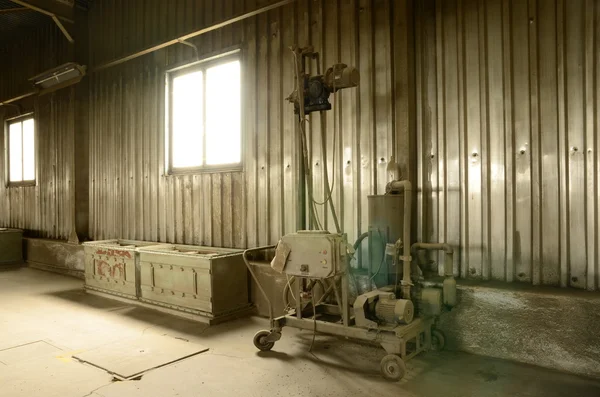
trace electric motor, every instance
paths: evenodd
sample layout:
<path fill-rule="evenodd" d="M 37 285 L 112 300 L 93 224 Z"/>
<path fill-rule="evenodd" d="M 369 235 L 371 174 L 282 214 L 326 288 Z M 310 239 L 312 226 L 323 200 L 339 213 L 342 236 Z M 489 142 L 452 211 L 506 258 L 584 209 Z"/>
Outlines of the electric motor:
<path fill-rule="evenodd" d="M 387 298 L 381 298 L 376 302 L 375 313 L 377 318 L 382 321 L 389 324 L 401 324 L 403 323 L 408 324 L 412 322 L 414 315 L 414 306 L 411 300 Z"/>

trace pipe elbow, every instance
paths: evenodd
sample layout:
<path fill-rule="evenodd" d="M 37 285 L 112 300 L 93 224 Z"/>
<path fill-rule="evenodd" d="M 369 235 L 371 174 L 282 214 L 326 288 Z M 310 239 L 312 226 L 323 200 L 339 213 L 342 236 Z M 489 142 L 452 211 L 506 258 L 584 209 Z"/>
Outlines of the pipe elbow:
<path fill-rule="evenodd" d="M 443 250 L 448 254 L 453 254 L 453 248 L 447 243 L 442 243 L 441 245 Z"/>
<path fill-rule="evenodd" d="M 412 185 L 410 181 L 408 180 L 399 180 L 397 181 L 393 181 L 388 183 L 386 187 L 386 193 L 390 193 L 396 191 L 402 190 L 406 192 L 412 192 Z"/>

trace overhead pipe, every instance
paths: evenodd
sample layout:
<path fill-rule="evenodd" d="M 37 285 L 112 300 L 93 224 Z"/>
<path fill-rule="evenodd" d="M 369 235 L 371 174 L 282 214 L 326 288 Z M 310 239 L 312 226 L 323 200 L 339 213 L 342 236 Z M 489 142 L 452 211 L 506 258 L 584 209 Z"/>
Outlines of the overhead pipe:
<path fill-rule="evenodd" d="M 445 253 L 444 272 L 443 293 L 443 298 L 444 304 L 452 307 L 456 305 L 457 298 L 456 285 L 456 280 L 454 279 L 453 268 L 454 261 L 453 258 L 453 249 L 448 243 L 414 243 L 411 248 L 411 252 L 416 255 L 417 250 L 443 250 Z"/>
<path fill-rule="evenodd" d="M 118 65 L 139 57 L 173 45 L 184 42 L 190 39 L 221 28 L 246 19 L 295 2 L 297 0 L 283 0 L 276 3 L 262 7 L 253 11 L 246 13 L 240 15 L 223 21 L 195 31 L 174 39 L 149 47 L 145 49 L 120 58 L 116 59 L 95 67 L 91 72 L 95 72 Z"/>
<path fill-rule="evenodd" d="M 412 183 L 408 180 L 402 180 L 389 182 L 386 188 L 386 193 L 390 193 L 402 191 L 404 192 L 404 214 L 403 237 L 403 254 L 400 258 L 403 262 L 402 296 L 403 299 L 411 299 L 410 293 L 412 284 L 411 275 L 411 249 L 410 236 L 411 232 L 412 192 Z M 398 277 L 399 266 L 396 266 L 396 273 Z"/>
<path fill-rule="evenodd" d="M 17 102 L 21 100 L 38 94 L 37 90 L 28 93 L 11 98 L 0 102 L 0 107 L 2 106 L 9 105 L 15 102 Z"/>

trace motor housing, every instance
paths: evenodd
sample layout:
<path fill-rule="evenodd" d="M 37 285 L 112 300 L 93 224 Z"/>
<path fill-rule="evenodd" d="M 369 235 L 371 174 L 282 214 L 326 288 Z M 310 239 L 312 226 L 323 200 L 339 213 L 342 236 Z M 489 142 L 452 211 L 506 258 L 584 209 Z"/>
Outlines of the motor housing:
<path fill-rule="evenodd" d="M 389 324 L 409 324 L 414 319 L 414 306 L 411 300 L 390 298 L 380 298 L 375 305 L 375 315 L 379 320 Z"/>
<path fill-rule="evenodd" d="M 412 301 L 404 299 L 396 299 L 394 292 L 389 292 L 378 290 L 374 290 L 358 296 L 354 304 L 355 324 L 360 327 L 371 328 L 383 324 L 393 325 L 404 324 L 409 324 L 413 321 L 414 315 L 414 306 Z"/>

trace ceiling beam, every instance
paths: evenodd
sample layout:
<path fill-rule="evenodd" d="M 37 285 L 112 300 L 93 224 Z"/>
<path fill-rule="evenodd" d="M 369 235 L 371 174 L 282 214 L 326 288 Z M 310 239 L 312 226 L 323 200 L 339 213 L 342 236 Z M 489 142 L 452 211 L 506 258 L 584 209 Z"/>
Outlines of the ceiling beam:
<path fill-rule="evenodd" d="M 70 43 L 74 43 L 74 39 L 64 24 L 64 22 L 72 24 L 74 23 L 74 11 L 72 7 L 50 0 L 10 0 L 14 3 L 51 17 L 61 31 Z"/>
<path fill-rule="evenodd" d="M 54 16 L 62 21 L 70 23 L 74 23 L 74 12 L 73 7 L 51 0 L 11 0 L 12 2 L 29 9 L 33 10 L 51 17 Z"/>
<path fill-rule="evenodd" d="M 15 13 L 22 12 L 27 11 L 25 12 L 33 11 L 29 8 L 25 7 L 15 7 L 17 8 L 0 9 L 0 15 L 3 14 Z"/>

